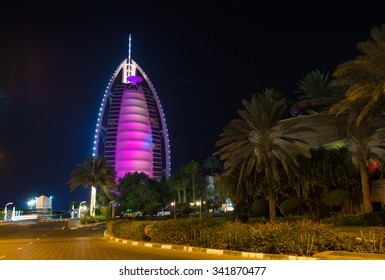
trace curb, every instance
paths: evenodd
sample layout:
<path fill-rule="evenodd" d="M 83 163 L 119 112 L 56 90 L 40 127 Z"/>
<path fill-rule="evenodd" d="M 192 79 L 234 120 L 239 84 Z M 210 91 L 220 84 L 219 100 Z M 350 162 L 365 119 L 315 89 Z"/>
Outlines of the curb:
<path fill-rule="evenodd" d="M 216 255 L 224 255 L 242 257 L 253 259 L 264 260 L 318 260 L 318 258 L 302 256 L 297 256 L 274 254 L 270 254 L 247 252 L 226 250 L 212 249 L 207 248 L 195 247 L 180 245 L 173 245 L 135 241 L 125 239 L 117 238 L 107 233 L 107 229 L 104 233 L 104 238 L 125 244 L 136 246 L 141 246 L 155 248 L 164 249 L 177 250 L 189 252 L 196 252 L 209 254 Z"/>

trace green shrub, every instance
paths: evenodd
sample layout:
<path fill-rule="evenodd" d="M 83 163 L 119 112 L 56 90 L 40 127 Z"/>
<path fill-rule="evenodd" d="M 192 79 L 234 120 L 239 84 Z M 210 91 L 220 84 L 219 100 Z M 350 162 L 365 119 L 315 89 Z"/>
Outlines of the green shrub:
<path fill-rule="evenodd" d="M 243 223 L 239 221 L 233 222 L 228 222 L 216 228 L 216 230 L 213 234 L 213 239 L 210 243 L 212 248 L 221 249 L 233 250 L 244 251 L 253 251 L 253 249 L 251 225 Z"/>
<path fill-rule="evenodd" d="M 119 238 L 131 240 L 142 241 L 149 241 L 150 237 L 145 234 L 145 229 L 147 225 L 151 224 L 151 222 L 146 221 L 124 220 L 109 220 L 107 223 L 107 232 Z"/>
<path fill-rule="evenodd" d="M 283 213 L 285 215 L 298 215 L 302 206 L 302 201 L 299 199 L 287 199 L 280 204 L 280 209 Z"/>
<path fill-rule="evenodd" d="M 268 221 L 268 219 L 264 217 L 261 217 L 257 218 L 249 218 L 248 223 L 249 224 L 266 224 Z"/>
<path fill-rule="evenodd" d="M 341 189 L 335 189 L 337 190 L 328 191 L 330 192 L 326 193 L 323 199 L 323 202 L 325 206 L 331 207 L 340 206 L 342 205 L 349 200 L 350 196 L 350 195 L 349 191 Z"/>
<path fill-rule="evenodd" d="M 377 212 L 367 213 L 363 215 L 362 221 L 362 225 L 367 226 L 384 226 L 385 224 L 385 211 L 380 211 L 382 212 Z"/>
<path fill-rule="evenodd" d="M 104 215 L 98 215 L 94 216 L 95 223 L 96 222 L 101 222 L 106 221 L 106 216 Z"/>
<path fill-rule="evenodd" d="M 385 224 L 385 211 L 380 211 L 382 212 L 377 212 L 367 213 L 363 215 L 339 215 L 333 216 L 329 218 L 323 219 L 323 222 L 330 224 L 332 224 L 342 226 L 384 226 Z"/>
<path fill-rule="evenodd" d="M 168 220 L 158 221 L 154 223 L 151 227 L 151 240 L 155 242 L 177 244 L 181 245 L 204 246 L 210 246 L 211 238 L 212 228 L 221 223 L 217 220 L 211 219 L 187 218 L 189 219 Z"/>
<path fill-rule="evenodd" d="M 97 223 L 98 222 L 106 221 L 106 217 L 102 215 L 97 215 L 93 216 L 87 215 L 86 217 L 82 217 L 80 220 L 81 224 Z"/>
<path fill-rule="evenodd" d="M 382 254 L 385 253 L 385 233 L 383 229 L 379 229 L 377 230 L 372 230 L 365 234 L 363 234 L 361 230 L 361 236 L 354 238 L 354 243 L 352 247 L 353 250 L 358 252 L 373 253 L 378 253 Z"/>
<path fill-rule="evenodd" d="M 269 222 L 265 224 L 246 224 L 239 221 L 232 222 L 213 219 L 188 218 L 190 219 L 166 220 L 153 222 L 120 220 L 108 220 L 107 225 L 107 231 L 117 237 L 140 241 L 150 241 L 159 243 L 184 245 L 227 250 L 231 250 L 277 254 L 300 255 L 310 256 L 318 252 L 327 251 L 354 251 L 361 252 L 384 253 L 385 235 L 383 230 L 373 231 L 366 235 L 356 236 L 336 233 L 329 224 L 319 223 L 306 219 L 291 221 L 277 221 L 273 223 Z"/>
<path fill-rule="evenodd" d="M 191 225 L 189 223 L 190 219 L 183 219 L 174 221 L 175 220 L 156 221 L 151 227 L 151 240 L 155 242 L 165 243 L 178 244 L 189 244 L 190 238 L 189 234 Z"/>
<path fill-rule="evenodd" d="M 110 217 L 111 217 L 111 212 L 112 214 L 111 207 L 109 206 L 100 206 L 99 208 L 100 214 L 101 216 Z"/>
<path fill-rule="evenodd" d="M 95 223 L 96 221 L 94 217 L 92 216 L 87 215 L 87 216 L 81 218 L 80 220 L 81 224 Z"/>
<path fill-rule="evenodd" d="M 252 213 L 253 217 L 268 217 L 269 209 L 268 202 L 264 199 L 256 199 L 253 204 L 252 207 Z"/>

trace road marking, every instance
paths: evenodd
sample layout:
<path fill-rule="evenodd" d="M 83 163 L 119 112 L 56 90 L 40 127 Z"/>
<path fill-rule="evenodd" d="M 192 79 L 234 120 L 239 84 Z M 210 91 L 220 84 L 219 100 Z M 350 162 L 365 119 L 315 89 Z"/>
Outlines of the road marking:
<path fill-rule="evenodd" d="M 20 250 L 24 247 L 20 247 L 15 250 Z"/>
<path fill-rule="evenodd" d="M 2 255 L 4 256 L 0 256 L 0 259 L 2 259 L 6 257 L 6 255 Z"/>
<path fill-rule="evenodd" d="M 37 240 L 40 240 L 40 238 L 37 238 Z"/>
<path fill-rule="evenodd" d="M 32 244 L 34 242 L 30 242 L 27 244 Z"/>

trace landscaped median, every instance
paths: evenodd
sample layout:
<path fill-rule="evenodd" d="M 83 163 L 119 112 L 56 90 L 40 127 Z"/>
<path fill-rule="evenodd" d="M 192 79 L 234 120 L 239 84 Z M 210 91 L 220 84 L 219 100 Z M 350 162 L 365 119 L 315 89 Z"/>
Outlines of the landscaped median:
<path fill-rule="evenodd" d="M 174 244 L 164 246 L 180 246 L 188 248 L 204 248 L 212 250 L 238 251 L 259 254 L 271 254 L 301 256 L 312 256 L 317 253 L 328 251 L 341 251 L 384 254 L 385 233 L 380 231 L 368 235 L 354 236 L 337 232 L 329 225 L 306 220 L 302 220 L 287 222 L 279 222 L 263 224 L 246 224 L 238 221 L 232 222 L 209 218 L 205 219 L 193 218 L 183 219 L 155 221 L 115 220 L 107 221 L 106 236 L 127 242 L 139 242 L 151 244 Z"/>

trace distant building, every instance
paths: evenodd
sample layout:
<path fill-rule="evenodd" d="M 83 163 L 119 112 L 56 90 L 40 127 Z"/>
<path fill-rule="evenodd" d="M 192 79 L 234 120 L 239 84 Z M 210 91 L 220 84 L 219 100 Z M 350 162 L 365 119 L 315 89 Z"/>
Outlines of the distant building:
<path fill-rule="evenodd" d="M 52 199 L 49 197 L 42 195 L 36 199 L 36 210 L 52 210 Z"/>
<path fill-rule="evenodd" d="M 290 122 L 295 122 L 297 126 L 302 126 L 311 127 L 313 131 L 298 132 L 297 134 L 289 136 L 305 140 L 310 148 L 324 147 L 328 149 L 344 147 L 346 145 L 348 129 L 349 112 L 342 113 L 337 115 L 328 112 L 329 107 L 340 100 L 337 98 L 318 98 L 301 100 L 290 107 L 290 111 L 293 117 L 281 121 L 281 123 Z M 379 180 L 371 180 L 370 197 L 371 201 L 383 205 L 385 202 L 385 179 Z M 372 123 L 376 129 L 384 129 L 384 125 L 385 115 L 379 114 L 374 119 Z"/>
<path fill-rule="evenodd" d="M 349 113 L 347 112 L 338 114 L 333 114 L 328 112 L 329 107 L 341 99 L 326 97 L 324 98 L 318 98 L 302 100 L 294 104 L 290 109 L 290 111 L 293 117 L 281 120 L 281 123 L 286 123 L 295 122 L 297 127 L 303 126 L 312 128 L 313 131 L 303 131 L 291 136 L 300 139 L 306 140 L 306 141 L 310 148 L 317 148 L 322 146 L 328 148 L 333 148 L 342 147 L 346 145 L 347 134 L 348 130 L 348 123 Z M 374 123 L 375 127 L 378 129 L 384 128 L 384 123 L 385 115 L 378 115 Z"/>
<path fill-rule="evenodd" d="M 100 109 L 96 127 L 93 151 L 93 157 L 104 157 L 117 172 L 117 179 L 124 177 L 126 173 L 144 172 L 151 178 L 157 179 L 168 178 L 170 174 L 170 148 L 165 116 L 158 96 L 149 78 L 137 63 L 131 59 L 129 49 L 129 57 L 121 63 L 113 74 L 105 92 Z"/>

